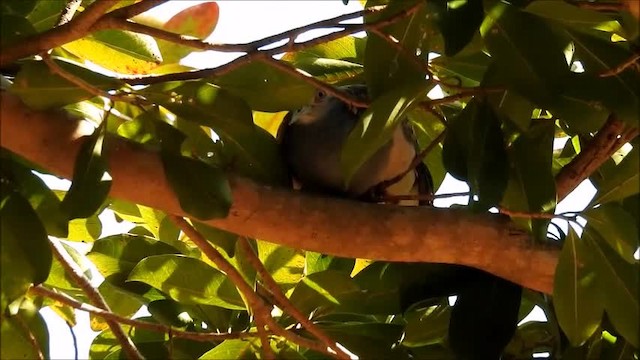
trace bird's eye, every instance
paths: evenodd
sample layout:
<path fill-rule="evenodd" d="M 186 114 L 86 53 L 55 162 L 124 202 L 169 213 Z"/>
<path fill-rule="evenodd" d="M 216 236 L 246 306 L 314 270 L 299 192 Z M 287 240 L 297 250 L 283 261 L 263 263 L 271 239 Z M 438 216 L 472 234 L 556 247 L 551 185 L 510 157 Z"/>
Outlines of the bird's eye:
<path fill-rule="evenodd" d="M 326 97 L 326 93 L 324 91 L 320 90 L 316 92 L 315 99 L 316 103 L 318 101 L 320 101 Z"/>

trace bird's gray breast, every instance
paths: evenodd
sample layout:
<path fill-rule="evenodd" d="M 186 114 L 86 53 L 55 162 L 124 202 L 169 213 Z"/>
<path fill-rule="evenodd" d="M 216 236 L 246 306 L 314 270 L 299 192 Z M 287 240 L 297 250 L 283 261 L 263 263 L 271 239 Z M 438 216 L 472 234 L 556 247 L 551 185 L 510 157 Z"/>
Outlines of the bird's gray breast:
<path fill-rule="evenodd" d="M 368 159 L 356 173 L 349 184 L 345 188 L 345 178 L 341 164 L 341 155 L 344 144 L 348 136 L 359 120 L 358 115 L 345 104 L 332 98 L 320 106 L 303 109 L 304 114 L 299 115 L 314 118 L 314 121 L 296 121 L 288 125 L 283 141 L 284 150 L 286 159 L 296 178 L 302 183 L 303 187 L 311 190 L 326 191 L 337 193 L 345 193 L 351 196 L 359 196 L 380 183 L 406 171 L 415 156 L 415 148 L 413 143 L 406 135 L 401 126 L 398 127 L 391 140 L 377 151 L 372 157 Z"/>

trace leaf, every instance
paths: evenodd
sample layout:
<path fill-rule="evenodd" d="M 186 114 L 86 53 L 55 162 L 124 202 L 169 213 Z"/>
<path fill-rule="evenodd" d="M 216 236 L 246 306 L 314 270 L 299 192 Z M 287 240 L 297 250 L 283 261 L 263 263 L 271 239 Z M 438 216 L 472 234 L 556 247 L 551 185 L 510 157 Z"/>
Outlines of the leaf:
<path fill-rule="evenodd" d="M 280 286 L 286 288 L 290 288 L 298 284 L 304 275 L 305 257 L 299 250 L 262 241 L 257 243 L 259 257 L 266 269 Z"/>
<path fill-rule="evenodd" d="M 86 255 L 96 266 L 103 276 L 107 277 L 113 274 L 118 273 L 129 274 L 140 261 L 149 256 L 167 254 L 179 254 L 180 252 L 174 247 L 165 243 L 152 238 L 138 235 L 123 234 L 119 234 L 102 238 L 94 242 L 91 251 Z"/>
<path fill-rule="evenodd" d="M 200 357 L 201 360 L 205 360 L 212 359 L 210 360 L 227 359 L 231 360 L 234 359 L 257 359 L 256 353 L 258 350 L 258 345 L 253 342 L 255 341 L 236 339 L 232 339 L 224 341 L 211 350 L 207 352 Z"/>
<path fill-rule="evenodd" d="M 146 258 L 139 262 L 129 275 L 128 281 L 141 281 L 167 293 L 173 299 L 184 304 L 203 304 L 220 306 L 228 309 L 245 310 L 245 305 L 237 290 L 225 274 L 196 259 L 178 255 L 155 255 Z"/>
<path fill-rule="evenodd" d="M 40 314 L 36 311 L 26 311 L 22 309 L 17 315 L 9 316 L 2 315 L 0 335 L 3 340 L 3 345 L 0 349 L 0 358 L 5 359 L 34 359 L 39 358 L 39 352 L 45 358 L 49 358 L 49 334 L 46 323 Z M 39 347 L 38 349 L 33 347 L 31 337 L 33 337 L 33 341 L 36 341 Z"/>
<path fill-rule="evenodd" d="M 41 110 L 58 107 L 88 99 L 94 97 L 94 95 L 51 72 L 47 66 L 41 61 L 27 61 L 21 67 L 14 81 L 13 87 L 8 88 L 10 92 L 20 97 L 25 104 L 32 108 Z M 78 64 L 66 59 L 54 57 L 53 61 L 66 72 L 73 76 L 90 84 L 96 88 L 106 91 L 120 88 L 123 84 L 118 80 L 92 71 Z"/>
<path fill-rule="evenodd" d="M 573 346 L 581 346 L 597 329 L 600 324 L 603 312 L 602 302 L 596 292 L 595 274 L 590 254 L 583 241 L 579 238 L 571 227 L 558 260 L 554 282 L 554 306 L 556 317 L 560 326 Z"/>
<path fill-rule="evenodd" d="M 37 213 L 48 234 L 58 237 L 64 238 L 68 236 L 68 220 L 60 210 L 60 201 L 56 195 L 44 182 L 41 178 L 36 175 L 28 168 L 10 156 L 3 153 L 0 157 L 1 162 L 2 172 L 10 173 L 19 191 L 29 202 L 31 206 Z"/>
<path fill-rule="evenodd" d="M 112 312 L 121 316 L 130 318 L 139 310 L 143 303 L 138 299 L 122 291 L 107 281 L 103 281 L 98 288 L 99 293 L 102 295 Z M 90 326 L 93 331 L 101 331 L 110 328 L 104 318 L 91 314 L 90 315 Z"/>
<path fill-rule="evenodd" d="M 492 58 L 501 70 L 498 74 L 502 83 L 512 90 L 541 106 L 551 103 L 555 96 L 560 93 L 559 83 L 569 74 L 569 68 L 565 59 L 564 50 L 569 41 L 556 33 L 551 28 L 545 21 L 529 13 L 523 12 L 510 5 L 499 3 L 490 10 L 481 28 L 481 33 Z"/>
<path fill-rule="evenodd" d="M 491 58 L 482 52 L 472 54 L 449 57 L 441 56 L 432 60 L 430 64 L 433 68 L 437 76 L 442 79 L 453 78 L 460 80 L 460 85 L 470 87 L 479 86 L 491 62 Z"/>
<path fill-rule="evenodd" d="M 64 290 L 79 290 L 79 288 L 75 281 L 69 275 L 63 266 L 57 258 L 53 258 L 52 266 L 47 279 L 44 284 L 53 287 Z M 88 279 L 92 279 L 92 273 L 88 259 L 77 251 L 74 247 L 70 246 L 64 242 L 60 242 L 61 245 L 74 261 L 84 276 Z"/>
<path fill-rule="evenodd" d="M 621 200 L 637 193 L 640 188 L 640 171 L 637 165 L 640 161 L 638 146 L 634 146 L 633 148 L 620 163 L 616 165 L 614 170 L 603 180 L 598 182 L 597 192 L 596 197 L 592 200 L 591 204 L 603 204 L 609 202 Z"/>
<path fill-rule="evenodd" d="M 112 71 L 123 74 L 133 74 L 140 75 L 149 73 L 159 65 L 162 61 L 162 56 L 154 38 L 148 35 L 119 30 L 102 30 L 93 33 L 89 36 L 80 39 L 63 45 L 62 48 L 68 51 L 83 60 L 87 60 Z"/>
<path fill-rule="evenodd" d="M 605 27 L 612 31 L 620 34 L 622 30 L 620 24 L 609 15 L 603 12 L 593 11 L 569 3 L 558 1 L 533 1 L 526 7 L 526 11 L 551 20 L 556 21 L 559 25 L 579 29 L 605 29 Z"/>
<path fill-rule="evenodd" d="M 628 341 L 636 347 L 640 346 L 638 342 L 640 336 L 637 319 L 640 318 L 639 293 L 639 275 L 638 262 L 631 264 L 624 261 L 607 246 L 600 245 L 604 241 L 596 239 L 599 235 L 593 232 L 585 232 L 583 236 L 587 245 L 586 250 L 593 259 L 593 267 L 596 272 L 596 285 L 593 294 L 603 294 L 604 307 L 609 319 L 617 331 Z"/>
<path fill-rule="evenodd" d="M 331 84 L 340 84 L 353 83 L 354 78 L 364 73 L 361 56 L 358 51 L 356 38 L 352 37 L 344 37 L 332 41 L 314 46 L 308 49 L 295 52 L 286 53 L 281 60 L 289 62 L 293 66 L 308 73 L 318 79 Z"/>
<path fill-rule="evenodd" d="M 556 203 L 556 195 L 555 182 L 552 170 L 552 160 L 554 125 L 548 122 L 534 122 L 529 130 L 518 137 L 513 143 L 510 150 L 510 159 L 513 164 L 510 175 L 502 206 L 511 210 L 538 213 L 553 213 Z M 519 222 L 532 231 L 536 239 L 546 239 L 548 220 L 540 219 L 533 219 Z"/>
<path fill-rule="evenodd" d="M 517 328 L 518 312 L 520 306 L 522 290 L 520 286 L 489 274 L 483 274 L 484 276 L 460 292 L 451 314 L 449 330 L 449 344 L 456 356 L 462 359 L 499 359 L 502 352 L 513 336 Z"/>
<path fill-rule="evenodd" d="M 246 101 L 252 110 L 268 112 L 274 112 L 297 109 L 306 105 L 312 100 L 315 93 L 315 88 L 305 81 L 282 71 L 262 62 L 252 62 L 234 69 L 217 78 L 212 80 L 217 85 Z"/>
<path fill-rule="evenodd" d="M 332 308 L 339 306 L 350 298 L 353 300 L 361 293 L 360 289 L 347 274 L 333 270 L 314 273 L 304 277 L 297 285 L 294 289 L 290 297 L 291 302 L 303 313 L 308 314 L 319 308 L 326 310 L 327 307 Z"/>
<path fill-rule="evenodd" d="M 156 332 L 140 328 L 135 328 L 128 325 L 121 325 L 123 331 L 133 342 L 144 358 L 149 359 L 165 359 L 170 357 L 170 352 L 167 348 L 167 334 Z M 122 359 L 127 358 L 122 351 L 120 343 L 110 330 L 104 330 L 94 338 L 89 349 L 89 359 Z M 142 317 L 135 320 L 156 323 L 154 319 L 150 317 Z"/>
<path fill-rule="evenodd" d="M 10 0 L 3 2 L 0 6 L 0 12 L 3 14 L 13 14 L 21 16 L 25 16 L 31 12 L 34 8 L 38 0 Z"/>
<path fill-rule="evenodd" d="M 447 135 L 443 144 L 443 162 L 448 172 L 457 179 L 468 182 L 472 195 L 476 195 L 479 199 L 475 202 L 477 209 L 487 209 L 500 201 L 506 188 L 508 175 L 507 155 L 499 120 L 488 103 L 484 100 L 477 100 L 473 99 L 460 114 L 449 121 Z"/>
<path fill-rule="evenodd" d="M 443 0 L 428 2 L 432 9 L 430 15 L 436 17 L 436 23 L 444 39 L 445 49 L 444 54 L 447 56 L 453 56 L 460 52 L 472 39 L 477 32 L 484 18 L 484 12 L 482 0 L 471 0 L 459 2 Z"/>
<path fill-rule="evenodd" d="M 232 196 L 230 186 L 224 173 L 221 169 L 208 166 L 202 162 L 194 159 L 184 157 L 163 151 L 161 157 L 166 176 L 168 181 L 179 200 L 181 208 L 186 212 L 201 220 L 226 217 L 232 203 Z"/>
<path fill-rule="evenodd" d="M 368 31 L 367 42 L 364 55 L 364 67 L 366 83 L 370 97 L 375 100 L 390 89 L 420 78 L 424 79 L 425 75 L 423 68 L 416 65 L 413 61 L 409 60 L 407 55 L 391 45 L 374 32 Z M 427 19 L 425 6 L 421 8 L 405 19 L 399 21 L 382 30 L 382 32 L 398 40 L 398 45 L 405 49 L 409 56 L 413 56 L 421 46 L 423 39 L 423 28 Z M 402 11 L 415 4 L 417 0 L 399 1 L 392 2 L 382 11 L 365 16 L 365 23 L 372 23 Z M 417 56 L 414 60 L 418 62 L 426 62 Z"/>
<path fill-rule="evenodd" d="M 12 46 L 19 42 L 24 41 L 27 37 L 35 34 L 35 30 L 29 22 L 22 16 L 10 14 L 0 14 L 0 44 L 4 47 Z"/>
<path fill-rule="evenodd" d="M 345 186 L 347 186 L 360 167 L 379 149 L 392 138 L 393 133 L 415 101 L 424 94 L 428 84 L 421 80 L 407 83 L 385 93 L 376 99 L 363 114 L 356 125 L 347 138 L 342 150 L 341 159 L 342 170 L 345 177 Z"/>
<path fill-rule="evenodd" d="M 56 24 L 60 17 L 60 14 L 67 4 L 67 0 L 41 0 L 36 2 L 36 4 L 34 8 L 26 17 L 32 24 L 38 33 L 49 29 L 56 25 Z"/>
<path fill-rule="evenodd" d="M 39 284 L 47 280 L 52 264 L 52 255 L 46 231 L 35 212 L 31 207 L 28 201 L 17 193 L 12 191 L 3 182 L 0 194 L 0 240 L 1 288 L 1 309 L 3 313 L 10 303 L 26 294 L 30 284 Z"/>
<path fill-rule="evenodd" d="M 405 329 L 405 335 L 402 341 L 402 345 L 410 347 L 418 347 L 440 343 L 446 338 L 450 322 L 451 308 L 446 304 L 436 304 L 423 309 L 414 310 L 403 314 L 407 322 Z"/>
<path fill-rule="evenodd" d="M 74 171 L 72 183 L 61 204 L 61 210 L 66 213 L 69 219 L 82 218 L 86 218 L 95 214 L 107 198 L 111 185 L 111 177 L 108 171 L 108 167 L 107 160 L 103 154 L 106 130 L 106 120 L 94 132 L 81 146 L 74 165 Z"/>
<path fill-rule="evenodd" d="M 408 359 L 403 348 L 394 346 L 402 337 L 403 328 L 400 324 L 377 323 L 361 323 L 353 321 L 346 322 L 326 323 L 324 319 L 317 319 L 323 322 L 320 328 L 332 339 L 357 356 L 362 359 Z"/>
<path fill-rule="evenodd" d="M 582 214 L 588 221 L 585 231 L 596 231 L 605 242 L 620 256 L 629 263 L 633 264 L 638 261 L 633 257 L 639 246 L 638 240 L 639 236 L 637 222 L 637 218 L 635 218 L 616 203 L 607 203 L 595 208 L 589 209 Z"/>
<path fill-rule="evenodd" d="M 216 27 L 219 17 L 219 5 L 215 2 L 206 2 L 191 6 L 179 12 L 170 18 L 167 22 L 162 25 L 162 29 L 178 34 L 192 36 L 200 39 L 204 39 L 210 35 Z M 163 63 L 175 63 L 187 55 L 193 52 L 193 48 L 186 47 L 162 40 L 157 40 L 159 48 L 163 58 Z"/>
<path fill-rule="evenodd" d="M 234 170 L 241 174 L 266 183 L 279 185 L 288 183 L 287 172 L 282 159 L 278 145 L 274 138 L 253 123 L 251 111 L 246 102 L 227 91 L 211 84 L 200 82 L 170 83 L 150 87 L 145 90 L 145 95 L 155 102 L 164 106 L 183 119 L 211 128 L 219 137 L 222 142 L 222 154 L 214 154 L 229 159 L 233 164 Z"/>
<path fill-rule="evenodd" d="M 216 246 L 223 249 L 229 257 L 233 257 L 235 253 L 236 243 L 237 243 L 238 235 L 213 227 L 200 222 L 194 221 L 193 225 L 196 230 L 210 242 Z"/>

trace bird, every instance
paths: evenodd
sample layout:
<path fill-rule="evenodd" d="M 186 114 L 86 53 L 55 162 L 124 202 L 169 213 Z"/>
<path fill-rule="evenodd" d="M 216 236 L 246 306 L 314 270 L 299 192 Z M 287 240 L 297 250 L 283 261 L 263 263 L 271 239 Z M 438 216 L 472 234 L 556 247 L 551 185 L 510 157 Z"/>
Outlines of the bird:
<path fill-rule="evenodd" d="M 303 191 L 315 193 L 367 200 L 374 200 L 383 195 L 433 194 L 433 181 L 428 169 L 421 160 L 415 168 L 411 169 L 419 152 L 417 139 L 407 118 L 400 121 L 389 141 L 374 153 L 356 172 L 349 183 L 345 185 L 345 175 L 342 170 L 341 163 L 342 149 L 350 133 L 355 127 L 366 109 L 355 107 L 319 89 L 310 104 L 287 114 L 278 130 L 277 137 L 282 147 L 284 159 L 295 181 Z M 337 88 L 361 100 L 368 100 L 367 85 L 355 84 Z M 430 204 L 424 199 L 422 202 L 407 200 L 400 205 Z"/>
<path fill-rule="evenodd" d="M 360 121 L 365 109 L 357 108 L 319 89 L 310 104 L 287 114 L 278 129 L 277 138 L 281 146 L 284 161 L 299 189 L 305 192 L 379 202 L 380 195 L 408 195 L 412 194 L 429 195 L 421 198 L 433 199 L 433 182 L 429 170 L 422 160 L 416 161 L 420 154 L 417 140 L 408 118 L 401 119 L 388 142 L 381 146 L 356 172 L 348 184 L 341 165 L 342 149 L 349 135 Z M 395 263 L 395 268 L 407 276 L 400 285 L 399 296 L 403 312 L 412 304 L 424 300 L 457 294 L 459 306 L 453 306 L 448 336 L 451 349 L 457 358 L 476 360 L 499 359 L 503 350 L 515 332 L 522 290 L 520 286 L 473 268 L 452 264 L 416 263 Z M 338 89 L 362 100 L 369 100 L 367 86 L 360 84 L 339 87 Z M 402 201 L 397 204 L 406 206 L 433 205 L 430 201 Z M 472 337 L 478 341 L 469 342 Z"/>

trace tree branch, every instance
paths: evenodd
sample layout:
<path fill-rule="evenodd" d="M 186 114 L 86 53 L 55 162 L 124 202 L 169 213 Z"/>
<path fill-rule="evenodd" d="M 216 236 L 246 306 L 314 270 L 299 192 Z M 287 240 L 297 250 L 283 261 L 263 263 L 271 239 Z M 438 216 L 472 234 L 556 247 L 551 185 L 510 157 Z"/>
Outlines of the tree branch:
<path fill-rule="evenodd" d="M 41 296 L 49 298 L 76 309 L 87 312 L 99 317 L 119 323 L 156 332 L 167 333 L 171 332 L 172 336 L 176 338 L 183 338 L 201 342 L 222 341 L 228 339 L 236 339 L 255 338 L 258 333 L 248 332 L 220 333 L 194 332 L 178 330 L 166 325 L 137 320 L 124 317 L 88 304 L 80 302 L 62 293 L 56 292 L 39 285 L 29 289 L 29 292 L 34 295 Z"/>
<path fill-rule="evenodd" d="M 234 201 L 227 218 L 204 221 L 210 225 L 244 236 L 262 239 L 287 246 L 344 257 L 372 259 L 387 261 L 448 263 L 465 265 L 481 269 L 532 289 L 548 293 L 553 291 L 553 279 L 559 251 L 557 247 L 546 247 L 534 244 L 530 237 L 503 216 L 490 214 L 473 214 L 461 209 L 441 209 L 422 207 L 385 206 L 342 199 L 321 197 L 260 185 L 240 177 L 229 175 Z M 81 130 L 80 121 L 70 119 L 62 113 L 35 111 L 28 108 L 16 97 L 6 92 L 0 92 L 0 141 L 3 147 L 42 166 L 58 176 L 72 178 L 74 161 L 87 133 Z M 158 154 L 118 138 L 113 138 L 109 152 L 110 170 L 113 180 L 110 196 L 156 208 L 171 213 L 186 216 L 167 181 Z"/>
<path fill-rule="evenodd" d="M 625 124 L 619 120 L 612 114 L 586 147 L 566 165 L 560 171 L 555 177 L 557 195 L 558 199 L 562 199 L 577 187 L 581 182 L 585 180 L 606 161 L 623 145 L 634 138 L 638 134 L 637 129 L 625 129 Z"/>
<path fill-rule="evenodd" d="M 110 313 L 110 308 L 100 293 L 89 282 L 71 257 L 60 243 L 56 239 L 51 239 L 50 243 L 53 255 L 60 263 L 66 272 L 83 291 L 89 300 L 98 307 Z M 124 353 L 131 359 L 145 359 L 138 350 L 133 342 L 125 333 L 118 322 L 109 319 L 105 319 L 110 329 L 117 340 L 120 344 Z"/>

